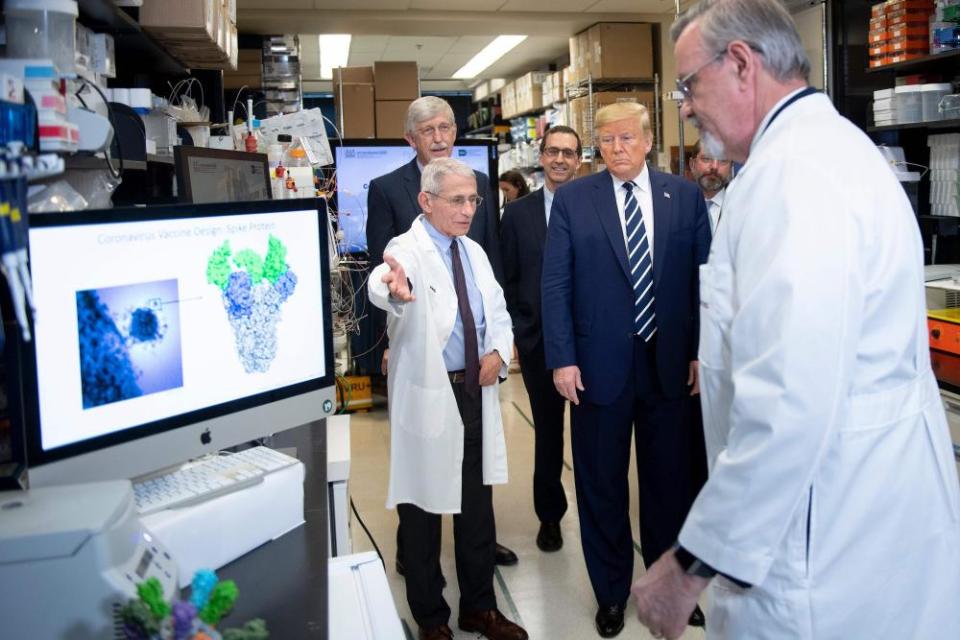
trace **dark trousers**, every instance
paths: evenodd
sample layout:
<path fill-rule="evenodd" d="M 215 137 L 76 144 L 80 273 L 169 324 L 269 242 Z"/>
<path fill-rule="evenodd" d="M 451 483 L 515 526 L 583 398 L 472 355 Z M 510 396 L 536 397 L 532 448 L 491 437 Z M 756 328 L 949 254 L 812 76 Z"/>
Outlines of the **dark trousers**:
<path fill-rule="evenodd" d="M 624 605 L 628 599 L 632 578 L 634 554 L 629 508 L 629 470 L 631 435 L 636 448 L 639 492 L 640 541 L 644 563 L 648 567 L 675 542 L 691 503 L 689 487 L 690 461 L 689 426 L 684 418 L 690 403 L 687 395 L 673 400 L 665 397 L 657 380 L 653 347 L 635 338 L 632 378 L 620 396 L 610 405 L 597 405 L 583 402 L 572 408 L 572 445 L 579 517 L 584 557 L 599 606 Z"/>
<path fill-rule="evenodd" d="M 474 399 L 465 393 L 463 383 L 454 383 L 453 388 L 460 414 L 464 422 L 464 452 L 462 468 L 462 490 L 461 513 L 453 515 L 456 569 L 460 593 L 459 611 L 466 613 L 496 608 L 496 602 L 493 584 L 495 544 L 495 527 L 491 486 L 483 484 L 482 463 L 482 406 L 479 398 Z M 428 628 L 449 622 L 450 609 L 442 594 L 442 577 L 439 558 L 441 550 L 441 515 L 427 512 L 413 504 L 399 504 L 399 534 L 404 542 L 398 551 L 404 566 L 407 600 L 414 618 L 420 627 Z"/>
<path fill-rule="evenodd" d="M 566 400 L 556 391 L 553 381 L 552 371 L 546 368 L 542 344 L 530 352 L 519 352 L 523 382 L 529 397 L 535 432 L 535 443 L 533 489 L 534 506 L 536 514 L 541 522 L 559 522 L 567 510 L 567 499 L 561 480 L 564 444 L 563 435 L 563 420 Z"/>

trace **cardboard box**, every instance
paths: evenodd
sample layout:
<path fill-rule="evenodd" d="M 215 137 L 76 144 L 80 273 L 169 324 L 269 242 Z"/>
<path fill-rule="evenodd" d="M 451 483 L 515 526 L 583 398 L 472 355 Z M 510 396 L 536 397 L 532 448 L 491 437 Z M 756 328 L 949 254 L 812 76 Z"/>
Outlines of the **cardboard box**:
<path fill-rule="evenodd" d="M 578 83 L 586 80 L 590 73 L 590 46 L 588 32 L 584 31 L 577 34 L 578 42 L 578 56 L 576 64 L 577 68 L 576 75 Z"/>
<path fill-rule="evenodd" d="M 587 29 L 588 49 L 587 71 L 594 80 L 626 78 L 652 79 L 654 74 L 653 63 L 653 44 L 652 25 L 644 23 L 599 23 Z"/>
<path fill-rule="evenodd" d="M 347 83 L 374 84 L 374 68 L 369 66 L 355 66 L 351 67 L 342 67 L 333 69 L 333 84 L 336 85 L 342 82 Z"/>
<path fill-rule="evenodd" d="M 593 95 L 593 110 L 590 109 L 589 97 L 576 98 L 570 101 L 570 124 L 580 135 L 583 146 L 593 146 L 594 118 L 596 112 L 604 106 L 618 102 L 638 102 L 646 106 L 650 113 L 652 128 L 654 124 L 653 117 L 655 95 L 651 92 L 601 92 Z"/>
<path fill-rule="evenodd" d="M 144 0 L 139 13 L 139 20 L 142 27 L 151 32 L 159 32 L 201 35 L 216 39 L 216 32 L 220 26 L 220 17 L 222 6 L 219 0 Z"/>
<path fill-rule="evenodd" d="M 505 119 L 513 117 L 518 111 L 516 107 L 516 97 L 515 86 L 513 82 L 508 82 L 501 88 L 501 117 Z"/>
<path fill-rule="evenodd" d="M 541 108 L 543 106 L 542 89 L 542 83 L 548 74 L 541 72 L 529 72 L 514 81 L 515 92 L 516 96 L 516 112 L 521 113 Z"/>
<path fill-rule="evenodd" d="M 374 66 L 374 79 L 376 100 L 392 101 L 407 100 L 411 101 L 420 97 L 419 71 L 417 62 L 389 62 L 375 61 Z"/>
<path fill-rule="evenodd" d="M 405 125 L 406 113 L 413 100 L 388 100 L 390 101 L 376 100 L 376 136 L 378 139 L 389 138 L 403 138 L 405 133 Z"/>
<path fill-rule="evenodd" d="M 342 83 L 334 94 L 334 99 L 337 117 L 336 123 L 338 128 L 342 127 L 341 136 L 345 138 L 372 138 L 376 136 L 374 100 L 374 88 L 372 84 L 352 84 Z"/>
<path fill-rule="evenodd" d="M 569 38 L 569 53 L 570 63 L 568 67 L 569 70 L 567 78 L 567 82 L 574 83 L 578 81 L 579 67 L 578 63 L 579 53 L 579 38 L 577 34 Z"/>

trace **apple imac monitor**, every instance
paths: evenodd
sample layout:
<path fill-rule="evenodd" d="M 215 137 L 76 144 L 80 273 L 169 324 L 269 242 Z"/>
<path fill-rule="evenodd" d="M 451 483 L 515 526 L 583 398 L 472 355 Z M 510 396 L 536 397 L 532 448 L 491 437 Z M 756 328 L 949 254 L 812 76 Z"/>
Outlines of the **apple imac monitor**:
<path fill-rule="evenodd" d="M 35 305 L 33 342 L 25 344 L 26 356 L 20 370 L 30 486 L 137 477 L 214 451 L 324 418 L 335 409 L 326 206 L 321 199 L 292 200 L 105 210 L 33 216 L 28 236 Z"/>
<path fill-rule="evenodd" d="M 411 161 L 415 156 L 415 150 L 403 139 L 345 139 L 331 141 L 337 184 L 335 204 L 339 229 L 342 234 L 339 244 L 340 253 L 363 253 L 367 251 L 367 242 L 365 230 L 367 217 L 367 194 L 370 181 L 390 172 Z M 460 160 L 494 180 L 497 176 L 497 143 L 493 140 L 464 139 L 456 142 L 452 154 L 453 158 Z"/>
<path fill-rule="evenodd" d="M 267 200 L 272 198 L 268 160 L 265 154 L 179 145 L 173 148 L 178 200 L 185 203 L 237 202 Z"/>

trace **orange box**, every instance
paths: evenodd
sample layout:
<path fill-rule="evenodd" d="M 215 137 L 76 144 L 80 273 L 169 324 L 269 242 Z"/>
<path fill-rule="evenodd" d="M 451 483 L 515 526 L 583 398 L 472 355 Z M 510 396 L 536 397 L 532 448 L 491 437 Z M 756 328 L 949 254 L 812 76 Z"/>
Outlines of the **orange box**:
<path fill-rule="evenodd" d="M 871 15 L 875 18 L 885 15 L 887 2 L 881 2 L 871 6 Z"/>
<path fill-rule="evenodd" d="M 900 53 L 889 56 L 887 64 L 894 64 L 925 57 L 926 53 L 907 52 L 905 53 Z"/>
<path fill-rule="evenodd" d="M 929 52 L 929 43 L 927 39 L 923 38 L 896 38 L 889 41 L 887 45 L 887 52 L 891 54 L 904 52 L 913 53 L 920 53 L 924 54 Z"/>
<path fill-rule="evenodd" d="M 880 56 L 876 57 L 870 58 L 869 64 L 869 68 L 876 68 L 884 66 L 891 64 L 889 56 Z"/>
<path fill-rule="evenodd" d="M 886 55 L 889 51 L 887 43 L 880 43 L 878 44 L 872 44 L 869 49 L 869 55 L 873 57 Z"/>
<path fill-rule="evenodd" d="M 868 41 L 870 45 L 880 44 L 886 42 L 890 39 L 890 32 L 886 30 L 877 30 L 868 32 Z"/>
<path fill-rule="evenodd" d="M 929 24 L 929 18 L 933 11 L 931 10 L 924 10 L 920 11 L 904 9 L 888 15 L 887 17 L 888 27 L 891 28 L 897 25 L 901 25 L 906 24 L 919 26 Z"/>
<path fill-rule="evenodd" d="M 933 0 L 889 0 L 885 5 L 885 12 L 888 16 L 895 12 L 904 10 L 911 11 L 925 11 L 931 14 L 935 6 Z"/>
<path fill-rule="evenodd" d="M 871 31 L 882 30 L 886 28 L 888 23 L 886 15 L 883 16 L 871 18 L 869 22 L 869 27 Z"/>
<path fill-rule="evenodd" d="M 929 29 L 928 25 L 919 26 L 917 25 L 898 25 L 893 27 L 888 31 L 889 39 L 904 38 L 918 38 L 928 42 L 929 33 Z"/>

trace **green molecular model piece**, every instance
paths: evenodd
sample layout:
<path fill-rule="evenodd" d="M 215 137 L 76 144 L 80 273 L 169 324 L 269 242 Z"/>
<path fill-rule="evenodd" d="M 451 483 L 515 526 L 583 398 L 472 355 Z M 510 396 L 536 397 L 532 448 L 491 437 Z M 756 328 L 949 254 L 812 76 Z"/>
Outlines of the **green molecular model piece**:
<path fill-rule="evenodd" d="M 162 620 L 171 614 L 171 607 L 166 601 L 163 592 L 163 587 L 157 578 L 152 577 L 137 586 L 137 589 L 140 600 L 147 606 L 156 620 Z"/>
<path fill-rule="evenodd" d="M 271 234 L 268 240 L 268 249 L 263 267 L 263 275 L 271 284 L 275 284 L 279 277 L 289 269 L 286 260 L 287 249 L 280 240 Z"/>
<path fill-rule="evenodd" d="M 229 243 L 229 240 L 225 240 L 221 246 L 214 251 L 208 261 L 206 273 L 208 282 L 218 287 L 222 290 L 225 289 L 232 269 L 230 262 L 231 251 Z"/>
<path fill-rule="evenodd" d="M 230 580 L 218 582 L 213 589 L 207 602 L 199 614 L 200 619 L 210 625 L 216 625 L 231 609 L 239 593 L 239 591 L 234 581 Z"/>
<path fill-rule="evenodd" d="M 244 249 L 236 253 L 233 260 L 237 267 L 244 270 L 249 274 L 251 281 L 253 287 L 263 279 L 263 260 L 256 252 L 250 249 Z"/>

